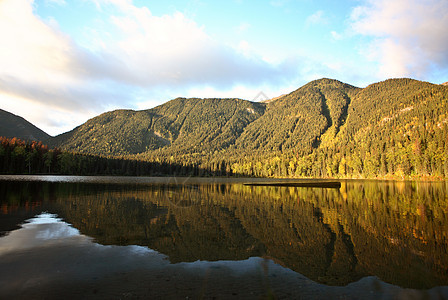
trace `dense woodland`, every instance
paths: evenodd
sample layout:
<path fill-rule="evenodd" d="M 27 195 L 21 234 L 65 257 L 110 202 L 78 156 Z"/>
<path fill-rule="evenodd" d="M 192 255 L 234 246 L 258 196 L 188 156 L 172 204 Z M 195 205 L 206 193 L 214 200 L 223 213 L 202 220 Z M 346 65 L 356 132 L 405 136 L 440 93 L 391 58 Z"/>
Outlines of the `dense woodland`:
<path fill-rule="evenodd" d="M 239 99 L 192 99 L 178 98 L 152 109 L 143 111 L 119 110 L 106 113 L 92 119 L 71 131 L 45 141 L 53 150 L 36 143 L 15 146 L 10 141 L 2 142 L 2 173 L 118 174 L 125 175 L 162 175 L 288 177 L 383 178 L 448 178 L 448 87 L 410 79 L 393 79 L 373 84 L 363 89 L 351 86 L 335 80 L 323 79 L 311 82 L 295 91 L 268 103 L 255 103 Z"/>
<path fill-rule="evenodd" d="M 409 81 L 414 85 L 411 93 L 407 91 L 404 93 L 394 86 L 385 88 L 382 84 L 374 85 L 358 93 L 353 99 L 350 106 L 346 122 L 336 135 L 331 127 L 319 140 L 320 144 L 308 154 L 292 151 L 285 153 L 278 152 L 267 158 L 260 159 L 256 156 L 245 161 L 238 161 L 233 169 L 239 173 L 245 174 L 256 173 L 263 176 L 322 177 L 362 177 L 366 178 L 385 177 L 448 177 L 448 90 L 439 86 L 434 86 L 430 89 L 426 88 L 419 89 L 420 82 Z"/>
<path fill-rule="evenodd" d="M 26 142 L 22 140 L 14 138 L 11 139 L 0 137 L 0 174 L 51 174 L 74 175 L 114 175 L 137 176 L 154 176 L 177 175 L 205 176 L 212 175 L 196 165 L 179 165 L 174 163 L 160 162 L 150 162 L 124 158 L 95 156 L 96 155 L 74 153 L 66 151 L 62 151 L 58 148 L 50 149 L 45 145 L 40 142 Z M 214 173 L 217 175 L 223 175 L 219 173 Z"/>

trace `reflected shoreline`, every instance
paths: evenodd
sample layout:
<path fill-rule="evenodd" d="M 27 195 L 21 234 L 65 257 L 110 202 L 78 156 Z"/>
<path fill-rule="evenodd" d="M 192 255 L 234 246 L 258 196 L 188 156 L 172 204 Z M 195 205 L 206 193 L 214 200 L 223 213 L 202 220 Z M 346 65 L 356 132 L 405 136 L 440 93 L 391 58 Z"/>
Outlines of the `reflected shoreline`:
<path fill-rule="evenodd" d="M 427 291 L 448 285 L 446 248 L 448 244 L 448 226 L 447 222 L 448 190 L 446 183 L 354 181 L 343 181 L 340 189 L 259 186 L 244 186 L 247 179 L 213 182 L 202 178 L 184 182 L 176 182 L 166 177 L 155 183 L 146 177 L 136 184 L 112 181 L 108 178 L 83 177 L 69 178 L 64 182 L 37 176 L 33 181 L 0 180 L 0 232 L 7 233 L 0 241 L 23 228 L 19 224 L 43 212 L 53 213 L 83 236 L 90 237 L 92 243 L 105 247 L 113 247 L 137 245 L 161 253 L 174 266 L 205 261 L 218 264 L 267 258 L 277 268 L 290 270 L 293 277 L 299 275 L 322 287 L 347 287 L 376 279 L 383 284 Z M 39 255 L 45 253 L 35 252 L 36 260 Z"/>
<path fill-rule="evenodd" d="M 257 299 L 274 295 L 279 298 L 292 298 L 305 297 L 311 299 L 319 299 L 327 297 L 337 297 L 375 299 L 387 297 L 400 297 L 435 298 L 448 295 L 448 287 L 439 287 L 423 291 L 405 289 L 382 282 L 375 277 L 367 277 L 343 287 L 335 287 L 319 284 L 292 270 L 285 268 L 266 258 L 252 257 L 242 261 L 197 261 L 189 263 L 170 263 L 166 256 L 148 248 L 139 246 L 105 246 L 97 243 L 54 215 L 46 212 L 27 221 L 21 228 L 0 239 L 1 272 L 0 277 L 3 286 L 0 290 L 0 296 L 6 297 L 41 298 L 54 299 L 65 296 L 76 297 L 111 298 L 130 297 L 175 298 L 241 297 Z M 19 250 L 26 251 L 27 256 L 20 256 L 15 253 Z M 29 265 L 34 265 L 30 270 Z"/>

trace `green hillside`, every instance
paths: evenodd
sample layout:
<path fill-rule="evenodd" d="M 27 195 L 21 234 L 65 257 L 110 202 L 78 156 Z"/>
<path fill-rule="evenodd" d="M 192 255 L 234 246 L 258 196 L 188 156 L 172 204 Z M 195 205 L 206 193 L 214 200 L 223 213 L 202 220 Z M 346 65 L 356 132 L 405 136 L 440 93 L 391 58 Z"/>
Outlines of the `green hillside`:
<path fill-rule="evenodd" d="M 29 141 L 43 141 L 49 139 L 51 135 L 49 135 L 29 122 L 23 118 L 8 112 L 0 109 L 0 136 L 8 138 L 12 138 L 14 137 Z"/>
<path fill-rule="evenodd" d="M 432 175 L 439 176 L 448 175 L 448 88 L 440 85 L 436 85 L 409 79 L 393 79 L 371 85 L 360 91 L 354 98 L 349 108 L 346 124 L 337 137 L 315 151 L 316 155 L 325 156 L 327 161 L 326 175 L 331 176 L 342 173 L 372 177 L 379 175 L 395 174 L 402 177 L 408 175 Z"/>
<path fill-rule="evenodd" d="M 319 137 L 329 129 L 336 133 L 345 120 L 351 99 L 359 89 L 335 80 L 321 79 L 310 83 L 289 94 L 269 103 L 256 103 L 238 99 L 192 99 L 178 98 L 150 110 L 141 111 L 119 110 L 105 113 L 90 120 L 72 131 L 54 139 L 54 144 L 66 150 L 103 155 L 122 155 L 144 153 L 158 149 L 157 153 L 172 155 L 190 153 L 208 154 L 228 148 L 244 150 L 279 151 L 295 149 L 305 153 L 318 146 Z"/>
<path fill-rule="evenodd" d="M 255 103 L 238 99 L 192 99 L 178 98 L 152 109 L 141 111 L 120 110 L 106 113 L 90 120 L 72 131 L 54 138 L 53 144 L 65 150 L 88 154 L 108 156 L 125 156 L 135 159 L 198 166 L 212 174 L 217 171 L 221 174 L 238 174 L 252 176 L 324 177 L 365 177 L 448 176 L 448 87 L 410 79 L 392 79 L 370 85 L 362 89 L 332 79 L 321 79 L 309 83 L 287 95 L 266 103 Z"/>
<path fill-rule="evenodd" d="M 267 151 L 283 151 L 292 150 L 305 153 L 318 146 L 320 136 L 329 129 L 336 133 L 347 117 L 347 110 L 352 97 L 356 94 L 359 89 L 335 80 L 322 79 L 311 82 L 295 91 L 267 104 L 267 109 L 265 114 L 248 126 L 244 133 L 237 141 L 236 147 L 240 149 L 257 149 Z"/>
<path fill-rule="evenodd" d="M 125 155 L 141 153 L 158 149 L 162 149 L 167 153 L 190 153 L 206 151 L 213 151 L 228 147 L 233 144 L 247 125 L 255 120 L 264 113 L 265 105 L 238 99 L 193 99 L 177 98 L 153 109 L 142 111 L 120 110 L 105 113 L 88 121 L 72 131 L 57 137 L 51 142 L 55 146 L 59 146 L 65 150 L 100 155 Z"/>

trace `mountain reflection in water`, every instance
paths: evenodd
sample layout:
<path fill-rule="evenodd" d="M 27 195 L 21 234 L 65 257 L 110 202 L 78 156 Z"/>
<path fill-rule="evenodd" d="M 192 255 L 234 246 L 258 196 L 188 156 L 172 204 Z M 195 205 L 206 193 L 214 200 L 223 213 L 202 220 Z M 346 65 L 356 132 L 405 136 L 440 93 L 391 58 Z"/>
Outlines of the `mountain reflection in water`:
<path fill-rule="evenodd" d="M 251 261 L 255 258 L 268 259 L 276 266 L 290 269 L 318 283 L 333 286 L 344 286 L 369 276 L 375 276 L 383 281 L 397 286 L 416 289 L 426 289 L 448 285 L 447 222 L 448 192 L 447 183 L 351 181 L 343 182 L 341 189 L 253 186 L 245 186 L 239 183 L 131 184 L 60 183 L 0 181 L 1 205 L 0 229 L 6 236 L 0 239 L 0 255 L 4 256 L 8 247 L 16 252 L 26 250 L 14 244 L 12 237 L 21 234 L 28 228 L 47 218 L 46 224 L 39 224 L 40 231 L 34 231 L 35 238 L 23 237 L 32 248 L 37 248 L 36 241 L 58 241 L 82 237 L 83 243 L 120 246 L 135 245 L 128 249 L 143 249 L 158 259 L 160 266 L 201 261 Z M 17 230 L 17 224 L 45 211 L 58 216 L 44 214 Z"/>

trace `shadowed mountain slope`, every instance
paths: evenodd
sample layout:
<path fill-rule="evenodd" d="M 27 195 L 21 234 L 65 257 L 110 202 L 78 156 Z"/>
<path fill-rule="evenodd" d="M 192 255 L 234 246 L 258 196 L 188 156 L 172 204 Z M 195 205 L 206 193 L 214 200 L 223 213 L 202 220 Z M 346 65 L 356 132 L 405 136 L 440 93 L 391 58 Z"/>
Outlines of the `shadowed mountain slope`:
<path fill-rule="evenodd" d="M 29 141 L 43 141 L 49 139 L 51 135 L 49 135 L 26 120 L 21 117 L 0 109 L 0 136 L 10 138 L 14 137 Z"/>

